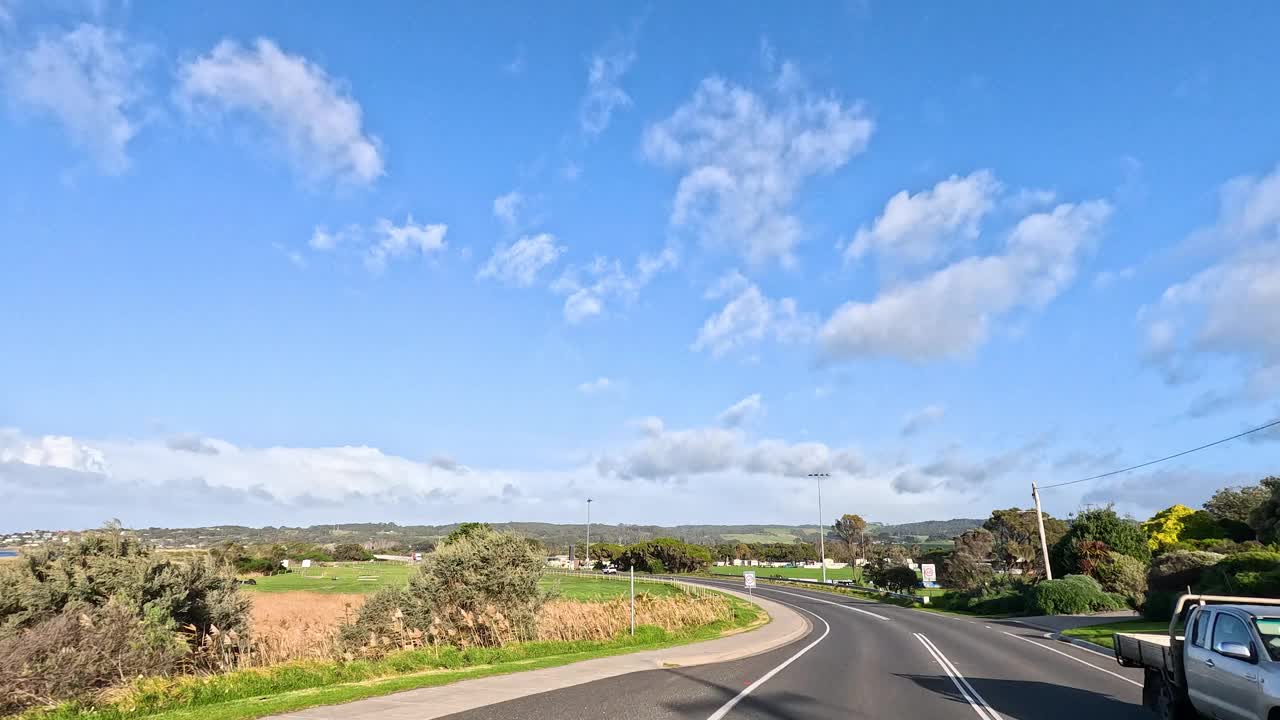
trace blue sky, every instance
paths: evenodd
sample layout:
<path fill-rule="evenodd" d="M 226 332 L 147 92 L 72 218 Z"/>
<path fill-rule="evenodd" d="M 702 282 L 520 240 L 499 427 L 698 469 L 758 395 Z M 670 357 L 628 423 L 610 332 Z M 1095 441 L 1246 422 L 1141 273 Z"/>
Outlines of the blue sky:
<path fill-rule="evenodd" d="M 503 520 L 578 521 L 587 494 L 604 522 L 813 522 L 812 471 L 830 472 L 827 509 L 889 521 L 986 514 L 993 508 L 1027 504 L 1029 483 L 1065 481 L 1208 442 L 1280 415 L 1280 134 L 1276 130 L 1277 9 L 1261 2 L 1198 12 L 1154 3 L 998 12 L 940 4 L 843 3 L 793 12 L 768 4 L 379 5 L 357 11 L 337 5 L 40 3 L 0 0 L 0 304 L 7 333 L 0 357 L 0 527 L 87 526 L 115 516 L 130 524 Z M 1276 472 L 1274 432 L 1136 474 L 1052 492 L 1045 501 L 1058 516 L 1103 501 L 1138 515 Z"/>

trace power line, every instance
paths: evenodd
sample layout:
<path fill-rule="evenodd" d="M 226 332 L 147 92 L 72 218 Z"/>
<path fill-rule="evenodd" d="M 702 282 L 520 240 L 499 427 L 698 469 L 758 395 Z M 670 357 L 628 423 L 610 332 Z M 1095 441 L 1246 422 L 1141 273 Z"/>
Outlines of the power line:
<path fill-rule="evenodd" d="M 1280 418 L 1273 421 L 1226 438 L 1222 439 L 1168 456 L 1129 467 L 1093 476 L 1071 481 L 1041 486 L 1040 489 L 1049 489 L 1103 478 L 1131 471 L 1183 456 L 1221 444 L 1276 426 L 1280 426 Z"/>

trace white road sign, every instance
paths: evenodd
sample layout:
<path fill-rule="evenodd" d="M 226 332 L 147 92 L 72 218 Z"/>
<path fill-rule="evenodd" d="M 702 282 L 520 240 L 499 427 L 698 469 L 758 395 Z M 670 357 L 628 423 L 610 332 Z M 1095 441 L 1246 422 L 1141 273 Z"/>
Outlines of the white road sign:
<path fill-rule="evenodd" d="M 309 559 L 303 559 L 302 562 L 302 567 L 305 568 L 310 568 L 312 563 L 313 562 Z"/>
<path fill-rule="evenodd" d="M 921 564 L 922 580 L 926 582 L 936 582 L 937 578 L 936 571 L 936 566 L 933 564 Z"/>
<path fill-rule="evenodd" d="M 282 560 L 281 561 L 281 566 L 285 568 L 289 568 L 290 561 L 288 559 L 284 559 Z"/>
<path fill-rule="evenodd" d="M 744 572 L 743 576 L 745 588 L 751 589 L 756 587 L 756 575 L 754 571 Z"/>

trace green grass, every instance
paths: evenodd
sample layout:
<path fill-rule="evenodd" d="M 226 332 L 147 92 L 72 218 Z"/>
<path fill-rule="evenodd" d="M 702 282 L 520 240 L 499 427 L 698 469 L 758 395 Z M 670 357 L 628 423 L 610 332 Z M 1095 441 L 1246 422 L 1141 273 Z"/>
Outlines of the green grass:
<path fill-rule="evenodd" d="M 322 705 L 341 703 L 413 689 L 442 685 L 456 681 L 562 665 L 600 657 L 668 647 L 714 638 L 728 632 L 746 628 L 765 620 L 758 607 L 730 597 L 734 618 L 681 632 L 669 633 L 657 627 L 639 627 L 634 637 L 627 635 L 606 642 L 528 642 L 500 648 L 430 648 L 394 653 L 382 659 L 345 662 L 298 662 L 262 670 L 239 671 L 210 677 L 140 680 L 135 693 L 117 704 L 91 710 L 66 704 L 50 711 L 33 711 L 21 717 L 26 720 L 245 720 Z"/>
<path fill-rule="evenodd" d="M 542 577 L 539 584 L 545 590 L 555 592 L 559 597 L 586 602 L 604 601 L 619 597 L 626 597 L 629 593 L 629 581 L 602 577 L 597 578 L 552 574 L 548 573 Z M 681 590 L 675 586 L 666 583 L 646 582 L 636 582 L 636 594 L 645 593 L 659 597 L 681 594 Z"/>
<path fill-rule="evenodd" d="M 284 574 L 255 578 L 257 585 L 244 586 L 246 590 L 261 592 L 278 592 L 305 591 L 331 593 L 371 593 L 386 585 L 404 585 L 415 568 L 409 564 L 388 562 L 367 562 L 315 567 L 304 569 L 297 567 Z"/>
<path fill-rule="evenodd" d="M 1136 620 L 1096 625 L 1066 630 L 1062 634 L 1070 638 L 1082 640 L 1109 648 L 1114 648 L 1113 634 L 1119 632 L 1157 633 L 1164 634 L 1168 632 L 1169 624 L 1164 621 L 1154 621 Z"/>
<path fill-rule="evenodd" d="M 823 577 L 821 568 L 785 568 L 734 566 L 713 566 L 706 569 L 714 575 L 723 575 L 739 577 L 746 571 L 754 571 L 759 580 L 773 576 L 819 580 Z M 854 579 L 853 568 L 846 567 L 837 569 L 828 568 L 826 573 L 829 580 L 847 580 Z"/>
<path fill-rule="evenodd" d="M 256 578 L 256 585 L 244 586 L 246 590 L 267 593 L 305 591 L 328 593 L 371 593 L 387 585 L 405 585 L 416 568 L 408 564 L 383 562 L 379 563 L 354 563 L 294 570 L 285 574 Z M 540 581 L 542 589 L 558 593 L 563 598 L 584 601 L 601 601 L 628 595 L 629 583 L 621 579 L 602 577 L 584 577 L 546 573 Z M 659 596 L 678 594 L 681 590 L 668 584 L 637 581 L 637 591 Z"/>

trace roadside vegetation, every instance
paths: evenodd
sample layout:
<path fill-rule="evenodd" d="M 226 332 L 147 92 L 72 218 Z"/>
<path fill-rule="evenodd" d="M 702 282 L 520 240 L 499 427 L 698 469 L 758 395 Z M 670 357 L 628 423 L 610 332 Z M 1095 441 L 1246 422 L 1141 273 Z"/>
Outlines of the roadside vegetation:
<path fill-rule="evenodd" d="M 258 576 L 252 593 L 236 580 L 237 556 L 196 556 L 179 563 L 149 549 L 115 527 L 32 553 L 0 570 L 0 715 L 21 714 L 24 719 L 227 718 L 251 717 L 490 674 L 561 664 L 593 657 L 705 639 L 762 621 L 755 607 L 719 593 L 690 594 L 670 585 L 647 585 L 636 601 L 636 636 L 629 635 L 629 603 L 622 598 L 627 583 L 600 578 L 544 577 L 542 551 L 526 540 L 477 525 L 446 539 L 415 569 L 371 593 L 295 592 L 269 586 L 295 574 Z M 315 567 L 307 570 L 325 574 L 333 568 Z"/>

